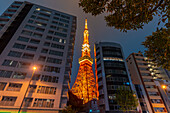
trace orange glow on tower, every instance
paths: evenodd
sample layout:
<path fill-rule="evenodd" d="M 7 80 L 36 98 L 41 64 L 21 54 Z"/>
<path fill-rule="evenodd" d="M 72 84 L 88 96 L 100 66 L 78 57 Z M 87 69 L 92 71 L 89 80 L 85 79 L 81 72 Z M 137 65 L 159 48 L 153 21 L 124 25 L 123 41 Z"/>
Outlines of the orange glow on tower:
<path fill-rule="evenodd" d="M 80 58 L 79 59 L 79 63 L 80 65 L 76 80 L 71 90 L 78 98 L 83 99 L 83 103 L 87 103 L 88 102 L 94 98 L 97 98 L 97 93 L 96 84 L 92 68 L 93 60 L 91 57 L 90 53 L 90 49 L 89 40 L 88 38 L 89 34 L 87 24 L 87 18 L 85 21 L 84 39 L 82 46 L 82 54 Z"/>

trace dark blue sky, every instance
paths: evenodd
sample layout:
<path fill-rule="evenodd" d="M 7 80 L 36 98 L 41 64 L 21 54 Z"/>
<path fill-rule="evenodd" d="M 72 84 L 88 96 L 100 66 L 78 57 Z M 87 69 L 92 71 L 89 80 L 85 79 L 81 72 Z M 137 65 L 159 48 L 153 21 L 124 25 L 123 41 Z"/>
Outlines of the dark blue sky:
<path fill-rule="evenodd" d="M 92 58 L 94 57 L 93 52 L 94 51 L 93 47 L 95 42 L 104 41 L 113 42 L 117 42 L 121 44 L 124 52 L 125 58 L 130 54 L 133 52 L 144 51 L 144 46 L 140 45 L 145 39 L 146 36 L 150 35 L 156 30 L 158 19 L 156 18 L 151 22 L 148 24 L 144 26 L 144 29 L 136 31 L 129 31 L 126 33 L 120 32 L 120 31 L 113 28 L 107 27 L 105 22 L 104 19 L 104 14 L 99 16 L 94 17 L 89 14 L 87 14 L 83 13 L 82 9 L 78 5 L 78 1 L 80 0 L 27 0 L 27 1 L 50 8 L 56 10 L 67 13 L 72 15 L 77 16 L 77 29 L 76 34 L 75 47 L 73 63 L 72 77 L 72 81 L 71 86 L 74 81 L 75 81 L 78 70 L 79 65 L 78 63 L 78 59 L 81 55 L 81 45 L 83 41 L 83 37 L 84 25 L 85 18 L 89 19 L 88 20 L 89 37 L 91 48 L 91 52 Z M 0 16 L 4 11 L 14 0 L 1 0 L 0 9 Z M 22 0 L 17 0 L 20 1 L 24 1 Z"/>

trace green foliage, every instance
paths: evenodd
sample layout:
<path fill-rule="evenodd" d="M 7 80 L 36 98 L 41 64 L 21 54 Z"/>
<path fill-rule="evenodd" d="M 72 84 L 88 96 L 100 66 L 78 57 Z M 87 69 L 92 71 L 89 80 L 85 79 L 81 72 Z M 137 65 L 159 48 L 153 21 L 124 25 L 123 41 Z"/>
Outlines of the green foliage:
<path fill-rule="evenodd" d="M 158 66 L 162 66 L 162 67 L 167 69 L 170 70 L 170 29 L 165 28 L 163 29 L 158 30 L 155 32 L 153 32 L 151 36 L 148 36 L 147 35 L 145 43 L 144 41 L 143 44 L 147 49 L 145 52 L 145 55 L 149 57 L 151 60 L 152 58 L 154 62 L 157 63 Z"/>
<path fill-rule="evenodd" d="M 138 102 L 136 97 L 132 91 L 125 88 L 125 87 L 121 87 L 123 88 L 118 89 L 116 95 L 116 101 L 120 107 L 120 110 L 125 111 L 123 112 L 132 110 L 136 109 L 137 105 L 138 107 Z"/>
<path fill-rule="evenodd" d="M 168 12 L 169 6 L 168 8 L 169 1 L 167 0 L 80 0 L 79 5 L 80 6 L 82 7 L 84 12 L 86 13 L 90 13 L 95 16 L 103 13 L 107 13 L 109 15 L 105 16 L 105 18 L 106 21 L 108 26 L 113 27 L 122 31 L 127 32 L 127 30 L 133 30 L 142 29 L 144 25 L 145 24 L 146 24 L 153 20 L 153 16 L 157 14 L 160 18 L 160 19 L 158 23 L 159 25 L 161 21 L 164 22 L 169 17 Z"/>
<path fill-rule="evenodd" d="M 82 7 L 84 12 L 86 13 L 90 13 L 95 16 L 104 13 L 106 14 L 105 19 L 107 26 L 111 27 L 115 27 L 115 28 L 120 30 L 121 31 L 126 32 L 129 30 L 134 30 L 143 29 L 144 24 L 148 24 L 156 15 L 159 17 L 158 26 L 161 22 L 164 23 L 168 21 L 165 20 L 169 20 L 169 19 L 170 11 L 170 1 L 168 0 L 80 0 L 79 5 L 81 7 Z M 165 68 L 169 70 L 169 65 L 168 67 L 169 60 L 168 56 L 169 58 L 168 51 L 170 54 L 169 47 L 169 42 L 163 42 L 164 39 L 166 41 L 170 40 L 169 39 L 169 34 L 168 36 L 169 28 L 167 26 L 167 30 L 163 29 L 161 30 L 157 30 L 157 32 L 153 33 L 153 36 L 150 36 L 146 37 L 147 41 L 142 43 L 148 49 L 146 52 L 147 57 L 155 59 L 155 61 L 158 65 L 158 66 L 162 65 Z M 156 48 L 157 43 L 158 44 L 160 48 Z M 165 24 L 169 26 L 169 21 Z M 165 49 L 166 50 L 161 50 L 161 49 Z M 168 44 L 166 45 L 163 44 Z"/>
<path fill-rule="evenodd" d="M 62 113 L 77 113 L 77 111 L 73 110 L 71 106 L 71 105 L 67 106 L 66 105 L 65 109 L 62 110 Z"/>

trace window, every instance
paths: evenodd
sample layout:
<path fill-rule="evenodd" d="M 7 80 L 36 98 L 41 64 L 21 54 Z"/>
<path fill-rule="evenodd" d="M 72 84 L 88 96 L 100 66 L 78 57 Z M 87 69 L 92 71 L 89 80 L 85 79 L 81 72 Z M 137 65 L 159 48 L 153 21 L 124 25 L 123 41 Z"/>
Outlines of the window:
<path fill-rule="evenodd" d="M 28 42 L 29 40 L 30 39 L 25 37 L 19 36 L 17 40 L 25 42 Z"/>
<path fill-rule="evenodd" d="M 31 33 L 33 32 L 24 30 L 20 33 L 22 34 L 30 36 L 33 34 Z"/>
<path fill-rule="evenodd" d="M 158 108 L 154 107 L 155 112 L 165 112 L 167 111 L 163 108 Z"/>
<path fill-rule="evenodd" d="M 13 48 L 24 49 L 25 49 L 26 45 L 17 43 L 16 42 L 13 46 Z"/>
<path fill-rule="evenodd" d="M 34 74 L 32 80 L 34 80 L 38 81 L 40 78 L 40 74 Z"/>
<path fill-rule="evenodd" d="M 52 43 L 51 46 L 51 47 L 60 49 L 64 49 L 64 46 L 62 45 Z"/>
<path fill-rule="evenodd" d="M 37 47 L 31 46 L 27 46 L 26 50 L 35 51 L 37 50 Z"/>
<path fill-rule="evenodd" d="M 67 34 L 64 34 L 59 32 L 55 32 L 54 35 L 62 37 L 67 37 Z"/>
<path fill-rule="evenodd" d="M 64 19 L 61 19 L 60 17 L 60 21 L 65 23 L 69 23 L 69 21 Z"/>
<path fill-rule="evenodd" d="M 10 77 L 12 73 L 12 71 L 0 70 L 0 77 L 9 78 L 10 78 Z"/>
<path fill-rule="evenodd" d="M 29 85 L 28 92 L 30 93 L 34 93 L 36 89 L 37 86 L 35 85 Z"/>
<path fill-rule="evenodd" d="M 122 70 L 114 69 L 106 69 L 106 74 L 124 74 L 125 76 L 126 72 L 127 71 Z"/>
<path fill-rule="evenodd" d="M 67 32 L 67 29 L 61 28 L 62 27 L 57 27 L 57 30 L 61 32 Z"/>
<path fill-rule="evenodd" d="M 56 51 L 52 50 L 51 51 L 50 49 L 49 54 L 59 56 L 63 56 L 63 52 Z"/>
<path fill-rule="evenodd" d="M 47 36 L 46 39 L 48 40 L 52 40 L 52 37 L 51 36 Z"/>
<path fill-rule="evenodd" d="M 40 42 L 40 40 L 31 39 L 30 42 L 31 43 L 35 44 L 39 44 Z"/>
<path fill-rule="evenodd" d="M 35 100 L 33 106 L 34 107 L 42 107 L 53 108 L 54 104 L 54 99 L 41 99 L 35 98 Z"/>
<path fill-rule="evenodd" d="M 45 41 L 44 46 L 50 46 L 50 42 L 46 42 Z"/>
<path fill-rule="evenodd" d="M 51 14 L 51 11 L 45 10 L 46 9 L 41 9 L 41 11 L 47 13 L 47 14 Z"/>
<path fill-rule="evenodd" d="M 46 57 L 44 56 L 39 56 L 38 60 L 41 61 L 45 61 L 46 59 Z"/>
<path fill-rule="evenodd" d="M 58 22 L 54 21 L 52 21 L 53 24 L 58 25 Z"/>
<path fill-rule="evenodd" d="M 54 17 L 52 18 L 58 21 L 60 19 L 58 17 Z"/>
<path fill-rule="evenodd" d="M 39 86 L 37 92 L 37 93 L 50 94 L 56 94 L 56 89 L 58 88 L 54 87 L 50 87 L 44 86 Z"/>
<path fill-rule="evenodd" d="M 22 52 L 12 51 L 10 51 L 8 55 L 9 56 L 16 57 L 20 58 L 22 54 Z"/>
<path fill-rule="evenodd" d="M 15 102 L 17 98 L 17 97 L 3 96 L 1 101 L 0 102 L 1 104 L 0 105 L 3 106 L 14 106 Z"/>
<path fill-rule="evenodd" d="M 154 103 L 162 103 L 161 100 L 162 99 L 151 99 L 151 102 Z"/>
<path fill-rule="evenodd" d="M 27 73 L 21 72 L 15 72 L 12 78 L 21 79 L 25 79 Z"/>
<path fill-rule="evenodd" d="M 29 68 L 31 64 L 32 63 L 23 62 L 19 62 L 17 67 L 20 68 Z"/>
<path fill-rule="evenodd" d="M 34 58 L 34 54 L 32 54 L 24 53 L 22 57 L 22 58 L 29 59 L 33 59 Z"/>
<path fill-rule="evenodd" d="M 61 17 L 66 19 L 70 19 L 70 17 L 65 15 L 61 15 Z"/>
<path fill-rule="evenodd" d="M 35 19 L 36 17 L 37 16 L 33 15 L 29 18 Z"/>
<path fill-rule="evenodd" d="M 5 87 L 7 83 L 1 82 L 0 83 L 0 91 L 4 90 Z"/>
<path fill-rule="evenodd" d="M 158 96 L 158 93 L 156 92 L 149 92 L 147 93 L 151 96 Z"/>
<path fill-rule="evenodd" d="M 28 20 L 28 23 L 33 23 L 35 21 L 31 20 Z"/>
<path fill-rule="evenodd" d="M 63 60 L 59 59 L 48 57 L 47 60 L 47 62 L 51 63 L 60 64 L 63 62 L 61 61 Z"/>
<path fill-rule="evenodd" d="M 26 107 L 31 107 L 32 102 L 33 98 L 24 98 L 23 106 Z"/>
<path fill-rule="evenodd" d="M 23 28 L 31 29 L 29 30 L 34 30 L 35 28 L 36 27 L 31 25 L 27 25 Z"/>
<path fill-rule="evenodd" d="M 55 31 L 50 31 L 52 30 L 48 31 L 49 34 L 53 34 L 54 32 Z"/>
<path fill-rule="evenodd" d="M 143 78 L 143 81 L 146 82 L 152 82 L 152 79 L 149 79 Z"/>
<path fill-rule="evenodd" d="M 50 28 L 55 29 L 56 29 L 56 26 L 51 25 Z"/>
<path fill-rule="evenodd" d="M 45 27 L 47 24 L 40 22 L 35 22 L 36 25 Z"/>
<path fill-rule="evenodd" d="M 58 83 L 58 81 L 59 77 L 54 76 L 42 75 L 41 81 L 46 82 Z"/>
<path fill-rule="evenodd" d="M 14 83 L 9 83 L 9 85 L 7 89 L 5 90 L 8 91 L 18 91 L 19 92 L 22 86 L 22 84 Z"/>
<path fill-rule="evenodd" d="M 9 60 L 5 60 L 2 65 L 5 66 L 16 67 L 16 66 L 18 62 L 17 61 Z"/>
<path fill-rule="evenodd" d="M 59 13 L 55 13 L 55 15 L 60 16 L 60 14 Z"/>
<path fill-rule="evenodd" d="M 47 53 L 48 51 L 48 49 L 43 49 L 42 48 L 41 53 Z"/>
<path fill-rule="evenodd" d="M 45 29 L 37 27 L 36 30 L 37 31 L 44 32 Z"/>
<path fill-rule="evenodd" d="M 60 73 L 60 68 L 58 67 L 49 66 L 45 66 L 44 71 L 51 72 Z"/>
<path fill-rule="evenodd" d="M 50 15 L 42 13 L 40 13 L 38 14 L 44 17 L 50 17 Z"/>
<path fill-rule="evenodd" d="M 36 38 L 41 38 L 42 36 L 42 34 L 36 33 L 35 33 L 32 35 Z"/>
<path fill-rule="evenodd" d="M 39 20 L 43 22 L 48 22 L 48 19 L 43 18 L 41 17 L 37 17 L 37 20 Z"/>
<path fill-rule="evenodd" d="M 68 24 L 60 23 L 59 22 L 59 26 L 67 27 L 68 29 Z"/>

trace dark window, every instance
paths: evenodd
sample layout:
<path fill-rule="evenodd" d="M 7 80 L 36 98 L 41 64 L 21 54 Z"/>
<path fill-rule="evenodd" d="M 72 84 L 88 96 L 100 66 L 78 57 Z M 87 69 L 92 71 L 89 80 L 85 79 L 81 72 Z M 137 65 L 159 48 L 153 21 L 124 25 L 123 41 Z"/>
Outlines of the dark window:
<path fill-rule="evenodd" d="M 25 49 L 26 45 L 17 43 L 16 42 L 13 46 L 13 48 L 24 49 Z"/>
<path fill-rule="evenodd" d="M 22 54 L 22 52 L 12 51 L 10 51 L 8 55 L 9 56 L 16 57 L 20 58 Z"/>

